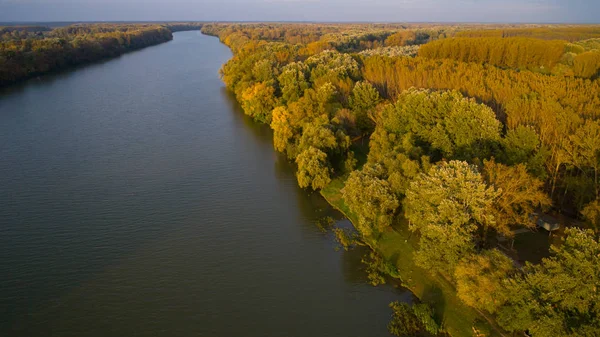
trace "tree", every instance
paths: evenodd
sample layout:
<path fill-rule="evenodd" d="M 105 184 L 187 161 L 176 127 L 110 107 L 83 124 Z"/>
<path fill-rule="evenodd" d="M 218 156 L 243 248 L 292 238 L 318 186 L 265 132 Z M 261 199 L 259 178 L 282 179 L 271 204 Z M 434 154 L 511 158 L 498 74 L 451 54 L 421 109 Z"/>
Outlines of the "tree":
<path fill-rule="evenodd" d="M 405 217 L 409 220 L 409 229 L 414 232 L 418 231 L 421 235 L 419 246 L 415 259 L 417 264 L 427 269 L 451 274 L 458 262 L 474 250 L 473 234 L 482 226 L 491 227 L 495 224 L 495 219 L 491 211 L 492 204 L 497 195 L 496 191 L 486 185 L 476 167 L 462 161 L 441 162 L 441 163 L 431 168 L 427 174 L 420 174 L 418 178 L 409 185 L 404 202 Z"/>
<path fill-rule="evenodd" d="M 388 329 L 393 335 L 403 337 L 423 336 L 425 329 L 423 325 L 412 309 L 410 305 L 406 303 L 393 302 L 389 305 L 393 312 L 392 319 L 388 325 Z"/>
<path fill-rule="evenodd" d="M 518 274 L 507 282 L 507 292 L 509 296 L 507 303 L 498 313 L 498 323 L 508 331 L 529 330 L 532 335 L 537 337 L 566 336 L 595 336 L 600 335 L 600 273 L 600 243 L 592 231 L 573 228 L 565 231 L 566 236 L 561 246 L 551 246 L 553 256 L 543 259 L 539 265 L 528 264 L 525 268 L 523 274 Z"/>
<path fill-rule="evenodd" d="M 434 336 L 438 335 L 441 329 L 438 323 L 434 318 L 434 311 L 432 307 L 425 303 L 419 303 L 417 304 L 413 304 L 412 309 L 415 315 L 423 325 L 424 329 L 428 332 Z"/>
<path fill-rule="evenodd" d="M 385 41 L 385 45 L 388 46 L 403 46 L 414 43 L 416 39 L 416 33 L 413 31 L 407 30 L 403 30 L 405 31 L 400 31 L 389 36 Z"/>
<path fill-rule="evenodd" d="M 257 83 L 243 91 L 241 103 L 245 113 L 261 123 L 270 123 L 271 119 L 271 112 L 275 104 L 274 93 L 275 92 L 274 88 L 263 83 Z"/>
<path fill-rule="evenodd" d="M 600 122 L 590 120 L 586 120 L 584 124 L 576 130 L 574 134 L 569 137 L 570 141 L 566 150 L 570 157 L 570 163 L 579 169 L 584 175 L 588 176 L 594 186 L 596 197 L 600 197 Z"/>
<path fill-rule="evenodd" d="M 295 136 L 295 131 L 290 122 L 291 117 L 289 111 L 284 107 L 280 106 L 273 109 L 272 114 L 272 120 L 270 125 L 274 132 L 273 135 L 273 142 L 274 146 L 277 151 L 282 152 L 286 151 L 289 141 Z"/>
<path fill-rule="evenodd" d="M 536 225 L 530 215 L 538 208 L 550 206 L 551 202 L 549 198 L 543 191 L 543 182 L 530 176 L 523 164 L 510 167 L 495 162 L 493 158 L 490 160 L 484 160 L 483 175 L 488 184 L 496 189 L 498 193 L 491 208 L 495 221 L 492 228 L 506 236 L 512 236 L 511 226 L 523 226 L 532 228 Z"/>
<path fill-rule="evenodd" d="M 368 237 L 381 232 L 392 223 L 394 213 L 400 204 L 392 192 L 387 181 L 381 178 L 383 171 L 380 165 L 374 164 L 375 165 L 367 164 L 359 171 L 352 172 L 346 182 L 345 186 L 341 191 L 345 202 L 353 213 L 358 216 L 358 220 L 357 228 L 363 236 Z"/>
<path fill-rule="evenodd" d="M 393 334 L 397 336 L 405 336 L 409 337 L 418 336 L 424 336 L 428 335 L 435 336 L 440 332 L 441 328 L 434 318 L 434 311 L 428 304 L 424 303 L 413 304 L 412 306 L 406 303 L 401 303 L 396 301 L 389 304 L 393 311 L 392 319 L 388 325 L 388 330 Z"/>
<path fill-rule="evenodd" d="M 252 70 L 252 73 L 256 81 L 265 83 L 274 84 L 275 74 L 276 69 L 274 62 L 268 59 L 264 59 L 255 63 L 255 64 Z"/>
<path fill-rule="evenodd" d="M 600 200 L 596 199 L 585 206 L 581 212 L 583 216 L 588 222 L 591 226 L 591 227 L 597 231 L 600 229 Z"/>
<path fill-rule="evenodd" d="M 600 50 L 593 50 L 591 51 L 585 52 L 576 56 L 574 59 L 573 69 L 576 76 L 586 78 L 593 78 L 597 76 L 600 72 Z"/>
<path fill-rule="evenodd" d="M 383 109 L 378 119 L 378 124 L 387 131 L 395 133 L 402 137 L 409 134 L 428 152 L 433 155 L 437 150 L 445 157 L 462 159 L 483 158 L 489 156 L 493 144 L 499 142 L 501 125 L 494 113 L 489 107 L 464 97 L 458 91 L 436 92 L 426 90 L 410 89 L 401 93 L 393 107 Z"/>
<path fill-rule="evenodd" d="M 349 103 L 351 108 L 356 111 L 368 111 L 372 109 L 379 103 L 381 99 L 378 92 L 370 83 L 366 82 L 357 82 L 353 88 Z"/>
<path fill-rule="evenodd" d="M 285 66 L 278 78 L 279 84 L 281 88 L 282 96 L 284 102 L 289 103 L 297 101 L 304 93 L 304 91 L 310 87 L 307 78 L 309 71 L 308 66 L 301 62 L 294 62 Z"/>
<path fill-rule="evenodd" d="M 372 129 L 374 123 L 369 119 L 369 114 L 377 105 L 381 99 L 377 90 L 372 85 L 367 82 L 356 82 L 349 100 L 349 104 L 356 116 L 356 123 L 359 130 L 363 133 L 365 133 Z"/>
<path fill-rule="evenodd" d="M 328 149 L 334 149 L 337 145 L 336 137 L 333 131 L 327 127 L 327 124 L 322 124 L 317 121 L 312 122 L 314 123 L 305 123 L 300 140 L 299 147 L 300 151 L 312 147 L 323 150 Z"/>
<path fill-rule="evenodd" d="M 496 249 L 492 249 L 465 258 L 458 264 L 454 273 L 457 289 L 457 295 L 463 302 L 472 307 L 494 313 L 499 307 L 505 303 L 506 299 L 503 282 L 506 278 L 514 272 L 513 263 L 511 259 Z"/>
<path fill-rule="evenodd" d="M 299 186 L 303 188 L 310 187 L 314 190 L 322 189 L 331 181 L 330 176 L 330 169 L 328 165 L 327 154 L 316 148 L 311 146 L 299 154 L 296 160 L 297 166 L 298 164 L 297 178 Z"/>
<path fill-rule="evenodd" d="M 516 128 L 508 130 L 505 136 L 502 140 L 503 150 L 501 154 L 502 158 L 502 162 L 510 166 L 518 164 L 525 164 L 528 172 L 539 178 L 544 178 L 546 174 L 544 166 L 548 152 L 542 145 L 538 133 L 532 128 L 527 126 L 519 125 Z"/>

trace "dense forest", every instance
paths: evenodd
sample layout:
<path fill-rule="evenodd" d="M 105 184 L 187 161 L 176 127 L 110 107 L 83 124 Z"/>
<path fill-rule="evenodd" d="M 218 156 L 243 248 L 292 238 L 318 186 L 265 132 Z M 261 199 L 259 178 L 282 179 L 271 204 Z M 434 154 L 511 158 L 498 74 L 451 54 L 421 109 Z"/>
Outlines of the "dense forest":
<path fill-rule="evenodd" d="M 585 40 L 580 44 L 573 44 L 559 40 L 543 40 L 531 38 L 518 38 L 480 37 L 478 38 L 455 38 L 439 40 L 425 45 L 419 49 L 419 56 L 438 59 L 452 59 L 463 62 L 470 62 L 491 64 L 500 68 L 531 70 L 544 73 L 550 73 L 558 75 L 592 78 L 598 76 L 600 69 L 600 50 L 596 49 L 586 50 L 585 45 L 598 39 Z"/>
<path fill-rule="evenodd" d="M 499 27 L 415 25 L 206 24 L 202 32 L 219 37 L 235 54 L 221 69 L 222 80 L 235 95 L 248 116 L 273 128 L 273 146 L 297 165 L 297 181 L 301 187 L 317 191 L 352 220 L 358 236 L 341 229 L 334 230 L 342 245 L 367 244 L 374 250 L 367 262 L 373 283 L 383 282 L 381 273 L 397 278 L 422 301 L 413 305 L 394 302 L 389 330 L 399 336 L 454 335 L 505 335 L 525 332 L 531 336 L 600 336 L 600 240 L 600 92 L 598 51 L 600 26 L 553 26 Z M 538 260 L 522 258 L 540 237 L 548 238 L 539 224 L 560 218 L 561 227 Z M 508 244 L 523 241 L 520 249 Z"/>
<path fill-rule="evenodd" d="M 78 24 L 52 29 L 41 26 L 28 26 L 0 27 L 0 86 L 10 84 L 28 78 L 77 65 L 117 56 L 130 51 L 172 40 L 172 32 L 184 30 L 196 30 L 201 28 L 201 24 L 185 23 L 161 24 Z"/>

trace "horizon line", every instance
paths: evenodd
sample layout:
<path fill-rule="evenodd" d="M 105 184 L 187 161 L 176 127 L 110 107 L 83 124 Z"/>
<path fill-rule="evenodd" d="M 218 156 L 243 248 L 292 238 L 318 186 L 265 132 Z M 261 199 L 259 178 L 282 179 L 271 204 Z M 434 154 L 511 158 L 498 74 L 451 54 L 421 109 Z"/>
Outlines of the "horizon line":
<path fill-rule="evenodd" d="M 266 20 L 262 21 L 250 20 L 53 20 L 49 21 L 35 20 L 16 20 L 14 21 L 0 21 L 0 24 L 20 24 L 43 23 L 309 23 L 332 24 L 467 24 L 478 25 L 494 24 L 501 25 L 543 25 L 600 25 L 600 22 L 560 22 L 556 21 L 542 22 L 532 22 L 522 21 L 518 22 L 502 21 L 371 21 L 367 20 L 363 21 L 358 20 L 354 21 L 335 20 L 329 21 L 307 20 Z"/>

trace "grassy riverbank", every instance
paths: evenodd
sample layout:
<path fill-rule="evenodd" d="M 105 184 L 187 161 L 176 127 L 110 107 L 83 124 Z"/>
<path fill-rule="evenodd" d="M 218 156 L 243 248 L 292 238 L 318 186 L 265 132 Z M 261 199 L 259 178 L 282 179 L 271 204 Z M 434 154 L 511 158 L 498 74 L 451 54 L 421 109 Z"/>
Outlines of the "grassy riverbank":
<path fill-rule="evenodd" d="M 377 240 L 364 240 L 372 249 L 381 255 L 384 260 L 397 268 L 401 283 L 413 293 L 422 301 L 428 303 L 434 308 L 446 331 L 453 336 L 473 336 L 473 324 L 478 321 L 485 325 L 490 325 L 484 322 L 485 317 L 481 316 L 478 312 L 462 303 L 457 297 L 455 287 L 442 277 L 432 275 L 414 264 L 413 254 L 417 244 L 416 237 L 412 236 L 405 222 L 396 223 Z M 356 222 L 357 218 L 349 209 L 342 198 L 341 191 L 345 182 L 342 178 L 337 178 L 321 191 L 321 195 L 334 207 L 344 214 L 352 223 Z M 493 335 L 500 336 L 499 332 Z"/>

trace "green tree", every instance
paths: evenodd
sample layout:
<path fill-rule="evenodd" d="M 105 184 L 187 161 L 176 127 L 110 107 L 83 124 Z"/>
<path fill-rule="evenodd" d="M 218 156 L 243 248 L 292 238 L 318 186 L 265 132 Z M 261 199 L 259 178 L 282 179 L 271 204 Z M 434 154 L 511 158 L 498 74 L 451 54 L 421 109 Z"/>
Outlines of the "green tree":
<path fill-rule="evenodd" d="M 296 162 L 298 167 L 297 178 L 299 186 L 303 188 L 310 187 L 314 190 L 322 189 L 331 182 L 330 175 L 330 169 L 328 165 L 327 154 L 312 146 L 301 152 L 296 159 Z"/>
<path fill-rule="evenodd" d="M 355 115 L 357 127 L 363 134 L 373 129 L 373 123 L 369 116 L 369 112 L 372 112 L 381 100 L 379 93 L 372 85 L 367 82 L 356 82 L 349 100 L 349 104 Z"/>
<path fill-rule="evenodd" d="M 332 149 L 336 148 L 338 144 L 334 133 L 331 129 L 327 127 L 327 124 L 322 124 L 316 121 L 312 123 L 305 124 L 302 133 L 300 140 L 299 147 L 300 151 L 312 147 L 323 150 L 328 149 Z"/>
<path fill-rule="evenodd" d="M 532 335 L 537 337 L 570 336 L 596 336 L 600 335 L 600 273 L 600 244 L 594 232 L 572 228 L 565 231 L 566 236 L 561 246 L 552 246 L 552 257 L 543 259 L 539 265 L 527 265 L 522 274 L 518 274 L 507 282 L 507 292 L 509 296 L 507 303 L 498 313 L 498 323 L 508 331 L 529 330 Z"/>
<path fill-rule="evenodd" d="M 345 202 L 353 213 L 358 216 L 358 220 L 357 228 L 363 236 L 367 237 L 381 232 L 392 223 L 394 214 L 399 205 L 398 200 L 391 190 L 389 184 L 386 180 L 381 178 L 383 171 L 380 165 L 374 164 L 366 164 L 362 170 L 352 172 L 347 180 L 345 185 L 341 192 Z"/>
<path fill-rule="evenodd" d="M 425 328 L 408 303 L 393 302 L 389 305 L 393 312 L 392 318 L 388 325 L 388 330 L 395 336 L 403 337 L 424 336 Z"/>
<path fill-rule="evenodd" d="M 532 128 L 527 126 L 520 125 L 513 129 L 508 130 L 505 136 L 502 140 L 503 150 L 501 154 L 502 160 L 507 165 L 525 164 L 528 172 L 539 178 L 545 178 L 546 173 L 544 165 L 548 155 L 548 151 L 543 147 L 536 131 Z"/>
<path fill-rule="evenodd" d="M 493 202 L 497 195 L 496 191 L 486 185 L 476 167 L 461 161 L 440 162 L 441 163 L 431 168 L 427 174 L 420 174 L 418 178 L 409 185 L 404 202 L 405 217 L 409 220 L 409 230 L 418 231 L 421 235 L 419 246 L 415 256 L 415 262 L 426 269 L 443 272 L 451 275 L 455 267 L 462 258 L 471 254 L 474 248 L 473 235 L 481 226 L 492 227 L 496 222 L 491 210 Z"/>
<path fill-rule="evenodd" d="M 304 91 L 310 87 L 310 85 L 307 80 L 309 69 L 303 62 L 294 62 L 285 66 L 278 78 L 279 84 L 281 88 L 282 96 L 284 102 L 289 103 L 297 101 L 304 93 Z"/>
<path fill-rule="evenodd" d="M 491 108 L 477 103 L 472 99 L 464 98 L 458 91 L 434 92 L 427 90 L 410 89 L 401 93 L 393 107 L 383 109 L 378 119 L 378 124 L 387 131 L 397 133 L 402 139 L 409 133 L 429 154 L 438 151 L 447 158 L 458 158 L 463 159 L 484 158 L 490 155 L 492 146 L 500 140 L 500 124 Z"/>
<path fill-rule="evenodd" d="M 437 336 L 441 329 L 439 325 L 436 321 L 434 317 L 434 311 L 432 307 L 425 303 L 420 303 L 418 304 L 413 304 L 412 308 L 413 312 L 422 324 L 425 330 L 434 336 Z"/>

